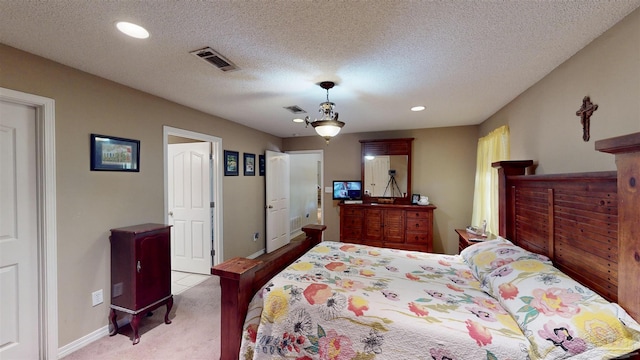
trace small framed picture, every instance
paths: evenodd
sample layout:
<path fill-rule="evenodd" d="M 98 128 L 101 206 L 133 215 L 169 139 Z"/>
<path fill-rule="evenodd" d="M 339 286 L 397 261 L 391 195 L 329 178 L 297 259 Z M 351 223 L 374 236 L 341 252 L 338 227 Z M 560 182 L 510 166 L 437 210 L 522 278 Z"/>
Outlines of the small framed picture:
<path fill-rule="evenodd" d="M 255 176 L 255 154 L 248 153 L 244 153 L 244 176 Z"/>
<path fill-rule="evenodd" d="M 114 171 L 139 172 L 140 141 L 105 135 L 90 134 L 90 171 Z"/>
<path fill-rule="evenodd" d="M 418 204 L 418 203 L 420 199 L 420 194 L 412 194 L 412 199 L 411 203 L 414 204 Z"/>
<path fill-rule="evenodd" d="M 239 153 L 235 151 L 224 150 L 224 165 L 225 163 L 224 172 L 224 176 L 238 176 L 239 172 L 238 173 Z"/>
<path fill-rule="evenodd" d="M 265 155 L 259 155 L 259 176 L 265 176 Z"/>

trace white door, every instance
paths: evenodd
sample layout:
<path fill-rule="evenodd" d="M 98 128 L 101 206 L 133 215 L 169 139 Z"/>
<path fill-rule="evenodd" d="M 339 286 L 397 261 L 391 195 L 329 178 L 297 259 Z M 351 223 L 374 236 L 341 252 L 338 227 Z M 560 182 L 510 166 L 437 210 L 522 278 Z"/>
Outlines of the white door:
<path fill-rule="evenodd" d="M 38 260 L 37 256 L 38 252 L 36 161 L 36 110 L 32 107 L 8 102 L 0 101 L 0 295 L 0 359 L 39 359 L 39 325 Z"/>
<path fill-rule="evenodd" d="M 210 142 L 199 142 L 195 143 L 168 144 L 168 196 L 169 224 L 173 225 L 171 229 L 172 270 L 204 274 L 210 274 L 210 269 L 212 265 L 211 246 L 211 230 L 210 185 L 209 181 L 210 171 Z"/>
<path fill-rule="evenodd" d="M 289 243 L 290 239 L 289 205 L 290 177 L 290 163 L 288 154 L 270 151 L 265 151 L 265 172 L 266 194 L 266 249 L 267 253 L 271 252 Z"/>

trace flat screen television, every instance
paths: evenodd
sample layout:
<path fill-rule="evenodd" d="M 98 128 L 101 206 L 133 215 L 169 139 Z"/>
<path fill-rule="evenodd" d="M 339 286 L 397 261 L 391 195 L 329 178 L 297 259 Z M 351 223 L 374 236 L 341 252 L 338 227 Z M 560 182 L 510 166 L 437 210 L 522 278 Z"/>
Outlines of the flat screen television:
<path fill-rule="evenodd" d="M 362 182 L 359 180 L 346 181 L 344 180 L 334 180 L 333 183 L 333 200 L 362 200 Z"/>

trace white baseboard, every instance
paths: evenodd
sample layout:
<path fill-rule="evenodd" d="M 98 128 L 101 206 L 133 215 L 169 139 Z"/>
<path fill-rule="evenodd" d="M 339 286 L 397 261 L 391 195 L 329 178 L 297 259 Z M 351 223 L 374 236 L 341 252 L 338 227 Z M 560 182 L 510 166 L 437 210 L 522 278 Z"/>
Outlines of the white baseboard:
<path fill-rule="evenodd" d="M 247 258 L 252 259 L 254 259 L 266 253 L 265 249 L 262 249 L 257 252 L 248 256 Z"/>
<path fill-rule="evenodd" d="M 109 335 L 109 324 L 103 327 L 96 330 L 91 333 L 84 336 L 58 349 L 58 360 L 90 344 L 95 341 L 100 339 L 105 336 Z M 130 322 L 130 316 L 126 316 L 118 320 L 118 326 L 119 328 L 129 324 Z"/>

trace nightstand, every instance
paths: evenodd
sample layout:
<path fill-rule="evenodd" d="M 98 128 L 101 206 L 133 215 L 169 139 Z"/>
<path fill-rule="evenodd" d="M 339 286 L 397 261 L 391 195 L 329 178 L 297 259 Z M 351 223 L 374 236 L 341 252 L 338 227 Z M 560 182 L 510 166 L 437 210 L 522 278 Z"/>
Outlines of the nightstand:
<path fill-rule="evenodd" d="M 480 241 L 474 241 L 469 239 L 472 239 L 478 238 L 478 236 L 469 233 L 464 229 L 455 229 L 455 231 L 458 235 L 459 239 L 459 252 L 460 252 L 467 247 Z M 496 239 L 496 236 L 490 233 L 489 232 L 485 238 L 482 241 Z"/>

